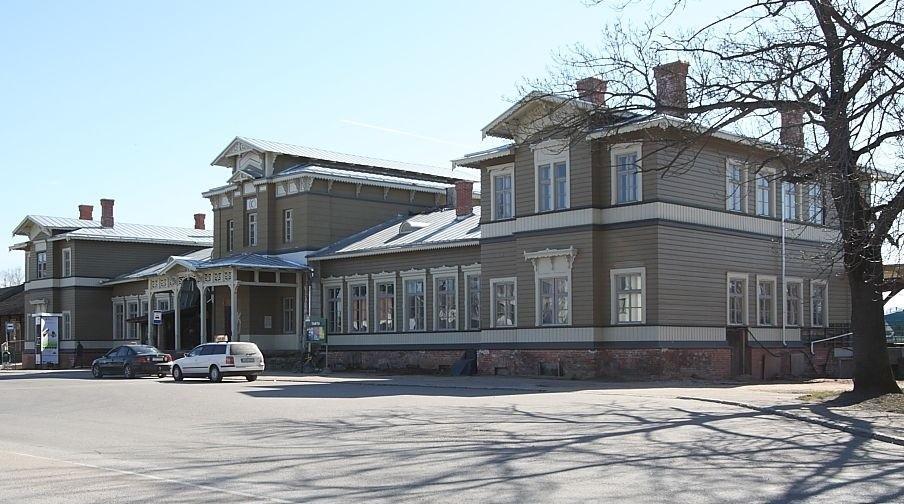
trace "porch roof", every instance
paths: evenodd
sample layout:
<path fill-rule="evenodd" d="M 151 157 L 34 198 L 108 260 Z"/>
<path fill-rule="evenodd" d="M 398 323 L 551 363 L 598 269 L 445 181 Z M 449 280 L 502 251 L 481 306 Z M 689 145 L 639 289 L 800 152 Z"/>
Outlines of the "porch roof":
<path fill-rule="evenodd" d="M 212 260 L 203 261 L 198 264 L 197 269 L 207 269 L 225 267 L 232 267 L 258 269 L 297 270 L 306 269 L 312 269 L 306 263 L 284 259 L 277 256 L 249 253 L 245 253 Z"/>

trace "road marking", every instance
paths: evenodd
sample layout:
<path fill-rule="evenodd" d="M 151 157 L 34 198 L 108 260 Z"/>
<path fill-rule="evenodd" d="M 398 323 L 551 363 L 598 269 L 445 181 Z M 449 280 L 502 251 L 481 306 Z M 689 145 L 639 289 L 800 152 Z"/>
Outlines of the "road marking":
<path fill-rule="evenodd" d="M 206 485 L 193 483 L 185 481 L 132 471 L 99 466 L 91 464 L 35 455 L 24 453 L 7 451 L 6 453 L 19 456 L 82 467 L 87 468 L 143 478 L 156 481 L 169 483 L 219 493 L 227 494 L 239 497 L 255 499 L 255 500 L 291 504 L 295 502 L 272 497 L 268 497 L 244 492 L 229 490 Z"/>

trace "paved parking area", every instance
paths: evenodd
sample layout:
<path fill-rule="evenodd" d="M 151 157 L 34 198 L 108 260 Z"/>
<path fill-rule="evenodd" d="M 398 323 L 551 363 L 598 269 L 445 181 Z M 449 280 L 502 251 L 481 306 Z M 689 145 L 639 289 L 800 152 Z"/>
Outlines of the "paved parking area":
<path fill-rule="evenodd" d="M 469 381 L 452 378 L 384 378 L 363 376 L 298 381 L 230 380 L 218 385 L 196 380 L 179 384 L 154 378 L 93 380 L 84 372 L 0 372 L 0 454 L 5 474 L 0 501 L 23 502 L 418 502 L 578 502 L 612 500 L 643 502 L 825 502 L 904 501 L 904 448 L 801 422 L 725 405 L 676 398 L 675 390 L 688 397 L 697 392 L 694 384 L 671 389 L 642 384 L 562 384 L 547 387 L 530 380 Z"/>

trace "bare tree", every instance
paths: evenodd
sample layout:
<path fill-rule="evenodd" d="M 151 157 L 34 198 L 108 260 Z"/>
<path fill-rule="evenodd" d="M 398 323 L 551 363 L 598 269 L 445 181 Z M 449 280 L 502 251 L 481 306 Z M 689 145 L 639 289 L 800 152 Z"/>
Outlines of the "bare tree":
<path fill-rule="evenodd" d="M 898 280 L 884 277 L 883 254 L 900 248 L 904 231 L 897 226 L 904 204 L 904 92 L 904 0 L 879 0 L 868 5 L 854 0 L 753 0 L 738 9 L 684 33 L 665 30 L 662 24 L 684 8 L 684 0 L 671 0 L 662 16 L 652 18 L 640 28 L 628 28 L 618 22 L 606 28 L 601 48 L 575 47 L 559 56 L 558 69 L 550 76 L 526 82 L 527 99 L 544 103 L 545 126 L 521 136 L 571 136 L 601 126 L 615 131 L 656 118 L 665 119 L 662 138 L 670 138 L 673 160 L 663 170 L 688 170 L 701 146 L 714 137 L 729 131 L 765 153 L 758 163 L 781 167 L 777 177 L 790 182 L 818 182 L 830 193 L 841 241 L 835 248 L 846 273 L 852 305 L 851 319 L 855 357 L 854 392 L 867 397 L 900 391 L 890 368 L 884 334 L 884 304 L 903 287 Z M 575 78 L 590 75 L 606 80 L 592 100 Z M 681 88 L 677 96 L 657 90 L 656 81 Z"/>
<path fill-rule="evenodd" d="M 16 267 L 0 271 L 0 287 L 9 287 L 19 285 L 23 283 L 23 275 L 22 268 Z"/>

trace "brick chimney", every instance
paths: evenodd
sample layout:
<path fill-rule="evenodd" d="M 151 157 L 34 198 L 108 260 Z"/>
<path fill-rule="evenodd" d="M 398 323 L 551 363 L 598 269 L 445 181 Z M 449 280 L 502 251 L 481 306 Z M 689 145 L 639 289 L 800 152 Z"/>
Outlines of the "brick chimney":
<path fill-rule="evenodd" d="M 194 216 L 194 229 L 199 230 L 205 230 L 205 219 L 206 215 L 203 213 L 195 213 Z"/>
<path fill-rule="evenodd" d="M 456 216 L 461 217 L 470 216 L 473 212 L 473 182 L 464 180 L 455 182 L 455 202 Z"/>
<path fill-rule="evenodd" d="M 114 217 L 113 212 L 114 200 L 110 199 L 101 199 L 100 202 L 102 211 L 101 216 L 101 225 L 104 227 L 114 227 Z"/>
<path fill-rule="evenodd" d="M 79 215 L 79 220 L 93 220 L 93 205 L 86 205 L 78 205 Z"/>
<path fill-rule="evenodd" d="M 687 89 L 687 78 L 689 63 L 681 61 L 675 61 L 657 66 L 653 69 L 656 85 L 656 107 L 657 111 L 666 107 L 673 107 L 686 108 L 688 104 Z M 674 111 L 669 111 L 668 114 L 673 116 L 686 117 L 686 113 Z"/>
<path fill-rule="evenodd" d="M 589 77 L 576 81 L 576 88 L 579 98 L 593 103 L 596 105 L 601 106 L 605 104 L 605 94 L 607 87 L 607 82 L 603 80 L 593 77 Z"/>
<path fill-rule="evenodd" d="M 781 144 L 791 147 L 800 148 L 804 147 L 804 141 L 803 124 L 804 116 L 802 108 L 791 107 L 779 111 L 781 120 L 779 135 Z"/>

